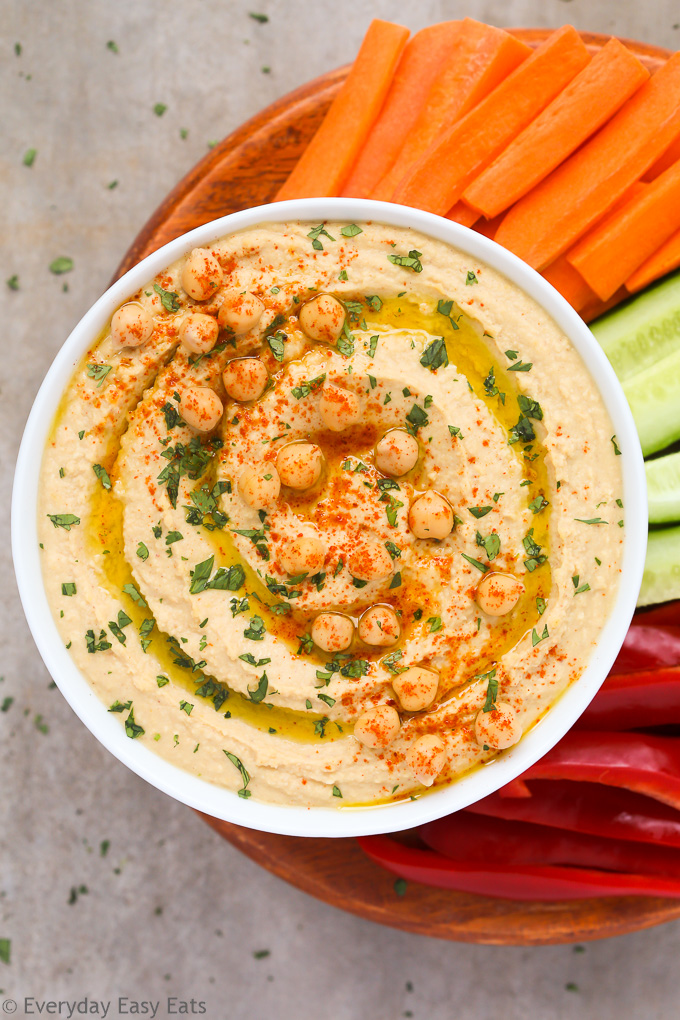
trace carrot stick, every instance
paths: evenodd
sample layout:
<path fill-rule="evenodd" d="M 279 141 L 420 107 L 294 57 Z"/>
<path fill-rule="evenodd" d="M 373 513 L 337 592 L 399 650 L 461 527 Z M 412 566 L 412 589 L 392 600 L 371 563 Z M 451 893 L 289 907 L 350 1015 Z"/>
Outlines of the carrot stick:
<path fill-rule="evenodd" d="M 662 154 L 643 176 L 643 181 L 648 182 L 652 181 L 667 169 L 680 158 L 680 135 L 674 141 Z"/>
<path fill-rule="evenodd" d="M 603 302 L 596 298 L 594 301 L 579 309 L 579 316 L 587 323 L 599 317 L 629 297 L 626 288 L 620 288 L 607 302 Z"/>
<path fill-rule="evenodd" d="M 276 195 L 276 200 L 315 196 L 334 196 L 338 194 L 378 114 L 389 89 L 396 68 L 410 31 L 402 26 L 375 18 L 370 24 L 352 68 L 319 128 L 287 180 Z"/>
<path fill-rule="evenodd" d="M 577 270 L 571 265 L 566 256 L 562 255 L 543 271 L 542 275 L 545 280 L 553 285 L 576 311 L 598 300 L 598 296 L 586 282 Z"/>
<path fill-rule="evenodd" d="M 649 73 L 632 53 L 616 39 L 611 39 L 593 58 L 590 62 L 553 101 L 507 148 L 504 152 L 464 190 L 465 200 L 489 218 L 494 217 L 524 196 L 604 124 L 649 77 Z"/>
<path fill-rule="evenodd" d="M 478 232 L 491 239 L 495 239 L 495 235 L 504 216 L 502 215 L 489 219 L 482 217 L 477 220 L 474 225 L 474 229 Z"/>
<path fill-rule="evenodd" d="M 430 90 L 423 106 L 391 168 L 371 193 L 372 198 L 391 200 L 394 190 L 404 175 L 421 157 L 443 128 L 464 115 L 490 92 L 532 52 L 529 47 L 500 29 L 466 18 L 461 24 L 459 37 L 451 58 L 441 70 Z"/>
<path fill-rule="evenodd" d="M 644 288 L 654 281 L 676 269 L 680 266 L 680 230 L 678 230 L 648 258 L 647 258 L 625 282 L 626 290 L 630 293 L 634 293 Z"/>
<path fill-rule="evenodd" d="M 447 127 L 410 171 L 406 173 L 394 191 L 392 199 L 404 204 L 442 215 L 460 198 L 465 188 L 558 94 L 590 61 L 586 47 L 574 27 L 567 25 L 556 31 L 474 108 L 466 116 Z"/>
<path fill-rule="evenodd" d="M 579 272 L 602 301 L 608 300 L 633 272 L 667 240 L 680 226 L 680 160 L 653 181 L 642 186 L 642 193 L 633 197 L 620 209 L 600 221 L 567 255 L 568 261 Z"/>
<path fill-rule="evenodd" d="M 432 84 L 446 62 L 451 60 L 457 38 L 460 32 L 461 21 L 450 21 L 425 27 L 410 39 L 403 52 L 383 106 L 374 124 L 342 190 L 343 196 L 368 197 L 371 191 L 392 165 L 421 110 Z"/>
<path fill-rule="evenodd" d="M 446 218 L 459 223 L 465 226 L 472 226 L 479 219 L 479 215 L 476 210 L 471 209 L 468 205 L 463 202 L 457 202 L 446 214 Z"/>
<path fill-rule="evenodd" d="M 620 199 L 625 192 L 653 163 L 680 133 L 680 118 L 677 113 L 680 102 L 680 54 L 675 52 L 647 83 L 641 87 L 600 131 L 528 194 L 509 210 L 495 239 L 540 271 L 562 254 Z"/>

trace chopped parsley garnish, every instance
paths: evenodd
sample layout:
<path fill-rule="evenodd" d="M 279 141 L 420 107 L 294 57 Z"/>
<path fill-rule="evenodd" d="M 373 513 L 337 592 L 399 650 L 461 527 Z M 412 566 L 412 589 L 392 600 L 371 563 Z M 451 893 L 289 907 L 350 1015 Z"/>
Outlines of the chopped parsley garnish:
<path fill-rule="evenodd" d="M 572 577 L 572 582 L 575 589 L 574 594 L 575 595 L 586 592 L 590 590 L 590 585 L 586 583 L 579 585 L 580 578 L 578 574 Z"/>
<path fill-rule="evenodd" d="M 344 227 L 340 230 L 341 235 L 348 238 L 351 238 L 363 232 L 362 229 L 355 224 L 352 223 Z"/>
<path fill-rule="evenodd" d="M 340 336 L 335 344 L 337 349 L 343 356 L 350 357 L 354 352 L 354 338 L 346 330 L 346 337 Z"/>
<path fill-rule="evenodd" d="M 285 348 L 284 346 L 288 339 L 286 334 L 279 330 L 274 334 L 267 337 L 267 343 L 275 359 L 279 362 L 283 362 L 285 354 Z"/>
<path fill-rule="evenodd" d="M 234 564 L 227 568 L 219 567 L 214 577 L 210 579 L 214 563 L 214 555 L 197 564 L 192 573 L 192 578 L 190 588 L 190 594 L 196 594 L 208 589 L 238 591 L 245 582 L 245 570 L 241 564 Z"/>
<path fill-rule="evenodd" d="M 230 752 L 224 750 L 225 755 L 233 765 L 237 768 L 240 773 L 243 784 L 243 787 L 237 791 L 239 796 L 245 799 L 249 798 L 251 795 L 251 791 L 247 789 L 248 785 L 250 781 L 250 777 L 242 762 L 237 756 Z"/>
<path fill-rule="evenodd" d="M 373 311 L 378 313 L 381 309 L 383 303 L 381 298 L 377 295 L 366 295 L 365 300 L 367 304 L 371 309 Z"/>
<path fill-rule="evenodd" d="M 440 616 L 431 616 L 427 621 L 430 625 L 430 633 L 436 632 L 442 629 L 442 621 Z"/>
<path fill-rule="evenodd" d="M 479 519 L 487 515 L 492 510 L 492 506 L 479 506 L 475 507 L 469 507 L 468 510 L 471 514 L 471 515 L 477 519 Z"/>
<path fill-rule="evenodd" d="M 393 560 L 401 556 L 402 550 L 392 542 L 388 540 L 384 543 L 386 548 L 390 555 Z"/>
<path fill-rule="evenodd" d="M 110 478 L 105 468 L 99 464 L 93 464 L 93 470 L 98 479 L 102 482 L 103 488 L 110 491 L 112 487 Z"/>
<path fill-rule="evenodd" d="M 509 349 L 504 352 L 506 356 L 508 359 L 513 360 L 517 359 L 518 355 L 518 351 Z"/>
<path fill-rule="evenodd" d="M 541 546 L 537 544 L 533 538 L 533 528 L 531 528 L 523 540 L 523 545 L 528 557 L 523 561 L 526 568 L 529 572 L 533 572 L 537 567 L 547 561 L 547 556 L 541 552 Z"/>
<path fill-rule="evenodd" d="M 68 513 L 60 513 L 56 514 L 46 514 L 55 528 L 60 527 L 69 532 L 72 527 L 80 524 L 80 518 L 75 515 Z"/>
<path fill-rule="evenodd" d="M 445 340 L 442 338 L 437 338 L 428 345 L 420 359 L 420 364 L 434 372 L 439 368 L 448 366 L 449 360 Z"/>
<path fill-rule="evenodd" d="M 427 425 L 430 422 L 428 416 L 423 409 L 414 403 L 410 411 L 406 416 L 407 425 L 407 429 L 415 437 L 419 429 Z"/>
<path fill-rule="evenodd" d="M 532 363 L 525 363 L 520 360 L 509 366 L 508 365 L 507 371 L 511 371 L 526 372 L 530 371 L 533 366 Z"/>
<path fill-rule="evenodd" d="M 549 505 L 549 501 L 547 501 L 543 495 L 537 495 L 528 505 L 534 515 L 540 512 Z"/>
<path fill-rule="evenodd" d="M 495 533 L 492 533 L 485 537 L 481 535 L 479 531 L 477 531 L 476 536 L 477 545 L 483 547 L 490 561 L 496 557 L 500 550 L 501 543 L 499 535 Z"/>
<path fill-rule="evenodd" d="M 478 675 L 476 679 L 487 680 L 487 688 L 486 699 L 482 710 L 487 713 L 495 709 L 498 690 L 497 667 L 495 667 L 487 673 Z"/>
<path fill-rule="evenodd" d="M 166 484 L 168 497 L 172 507 L 176 509 L 180 478 L 186 476 L 192 480 L 198 479 L 203 473 L 211 457 L 211 452 L 206 448 L 202 446 L 198 437 L 193 437 L 188 444 L 178 442 L 174 447 L 170 446 L 161 452 L 161 456 L 170 462 L 162 470 L 158 476 L 157 481 Z"/>
<path fill-rule="evenodd" d="M 161 408 L 165 418 L 166 426 L 168 431 L 172 430 L 176 425 L 184 424 L 176 407 L 168 402 L 166 402 Z"/>
<path fill-rule="evenodd" d="M 466 280 L 466 286 L 476 284 L 479 282 L 476 274 L 472 271 L 467 271 Z"/>
<path fill-rule="evenodd" d="M 616 435 L 613 435 L 610 440 L 612 443 L 614 448 L 614 452 L 616 456 L 621 456 L 621 451 L 617 443 Z"/>
<path fill-rule="evenodd" d="M 609 522 L 599 517 L 595 518 L 587 519 L 573 519 L 579 522 L 590 525 L 605 524 Z"/>
<path fill-rule="evenodd" d="M 306 397 L 313 393 L 316 393 L 322 386 L 326 378 L 326 373 L 324 373 L 311 380 L 293 388 L 291 391 L 293 396 L 298 400 Z"/>
<path fill-rule="evenodd" d="M 327 231 L 322 223 L 312 229 L 306 236 L 312 240 L 312 247 L 316 250 L 324 250 L 323 245 L 319 239 L 322 235 L 332 241 L 336 241 Z"/>
<path fill-rule="evenodd" d="M 251 701 L 258 703 L 262 701 L 266 695 L 268 690 L 268 678 L 266 672 L 259 678 L 258 685 L 255 690 L 248 689 L 248 696 Z"/>
<path fill-rule="evenodd" d="M 448 425 L 448 429 L 451 435 L 457 438 L 462 439 L 464 438 L 461 430 L 459 426 Z"/>
<path fill-rule="evenodd" d="M 196 526 L 202 526 L 211 531 L 224 528 L 229 518 L 218 509 L 217 500 L 224 492 L 231 492 L 231 481 L 219 481 L 210 489 L 208 485 L 204 485 L 190 493 L 190 498 L 194 506 L 185 506 L 186 522 Z"/>
<path fill-rule="evenodd" d="M 95 636 L 94 630 L 90 629 L 85 634 L 86 647 L 88 653 L 94 653 L 98 651 L 104 651 L 110 649 L 112 646 L 110 642 L 106 639 L 106 633 L 104 629 L 101 629 L 98 640 Z"/>
<path fill-rule="evenodd" d="M 396 572 L 393 577 L 388 587 L 389 589 L 393 589 L 401 586 L 402 582 L 402 577 L 401 572 Z"/>
<path fill-rule="evenodd" d="M 77 591 L 76 584 L 75 582 L 62 582 L 61 587 L 62 595 L 67 596 L 72 596 L 76 595 Z"/>
<path fill-rule="evenodd" d="M 422 253 L 414 249 L 408 252 L 408 256 L 388 254 L 387 259 L 393 264 L 407 268 L 417 273 L 421 272 L 423 268 L 420 258 Z"/>
<path fill-rule="evenodd" d="M 370 337 L 368 354 L 372 358 L 374 357 L 376 352 L 377 346 L 379 339 L 379 335 L 375 335 Z M 374 384 L 372 381 L 371 384 L 372 388 L 374 388 Z M 370 380 L 373 378 L 369 376 Z"/>
<path fill-rule="evenodd" d="M 536 598 L 536 606 L 539 616 L 543 615 L 546 607 L 546 600 L 538 595 Z"/>
<path fill-rule="evenodd" d="M 251 619 L 248 627 L 244 631 L 244 636 L 251 640 L 258 641 L 263 640 L 266 632 L 264 621 L 260 616 L 254 615 Z"/>
<path fill-rule="evenodd" d="M 129 596 L 136 603 L 142 608 L 148 608 L 148 605 L 146 601 L 133 583 L 127 583 L 122 588 L 123 592 Z"/>
<path fill-rule="evenodd" d="M 483 382 L 484 390 L 488 396 L 495 396 L 499 391 L 496 385 L 494 365 L 493 367 L 492 365 L 487 376 Z"/>
<path fill-rule="evenodd" d="M 339 274 L 338 276 L 338 280 L 342 282 L 346 282 L 348 281 L 348 277 L 347 273 L 345 269 L 342 269 Z"/>
<path fill-rule="evenodd" d="M 540 637 L 535 627 L 532 630 L 532 646 L 535 647 L 536 645 L 544 640 L 548 639 L 549 635 L 547 625 L 545 625 L 542 633 Z"/>
<path fill-rule="evenodd" d="M 98 383 L 97 389 L 100 387 L 105 379 L 112 370 L 112 366 L 104 364 L 88 363 L 87 368 L 87 375 Z"/>
<path fill-rule="evenodd" d="M 352 678 L 357 678 L 368 674 L 368 662 L 364 659 L 355 659 L 340 668 L 340 672 L 342 676 Z"/>
<path fill-rule="evenodd" d="M 440 300 L 438 302 L 436 311 L 449 320 L 451 326 L 454 330 L 458 330 L 459 328 L 457 321 L 451 314 L 454 304 L 453 300 Z"/>
<path fill-rule="evenodd" d="M 169 678 L 162 675 L 156 675 L 157 686 L 160 688 L 170 683 Z"/>
<path fill-rule="evenodd" d="M 149 551 L 147 546 L 142 542 L 140 541 L 136 550 L 136 555 L 144 561 L 148 559 L 149 555 Z"/>
<path fill-rule="evenodd" d="M 334 785 L 332 788 L 332 795 L 335 797 L 342 798 L 342 794 L 338 786 Z"/>
<path fill-rule="evenodd" d="M 159 295 L 163 308 L 167 311 L 171 313 L 179 311 L 181 307 L 178 294 L 175 292 L 171 292 L 164 289 L 158 284 L 154 284 L 153 287 L 154 291 Z"/>
<path fill-rule="evenodd" d="M 483 573 L 484 573 L 489 569 L 488 566 L 475 559 L 464 553 L 461 553 L 464 559 Z"/>

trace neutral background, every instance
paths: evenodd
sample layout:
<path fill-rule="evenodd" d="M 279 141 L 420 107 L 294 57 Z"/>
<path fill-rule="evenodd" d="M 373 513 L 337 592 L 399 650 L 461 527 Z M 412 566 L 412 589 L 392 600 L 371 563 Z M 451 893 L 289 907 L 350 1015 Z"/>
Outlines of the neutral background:
<path fill-rule="evenodd" d="M 217 837 L 195 815 L 131 774 L 96 743 L 53 687 L 33 645 L 17 599 L 10 560 L 8 508 L 14 459 L 30 404 L 50 361 L 76 322 L 105 287 L 130 242 L 169 189 L 220 139 L 258 110 L 309 78 L 352 59 L 372 15 L 399 21 L 412 27 L 467 14 L 498 25 L 555 26 L 565 23 L 676 48 L 680 43 L 680 7 L 672 0 L 340 0 L 0 0 L 0 270 L 2 341 L 0 418 L 2 619 L 0 711 L 0 938 L 11 938 L 11 963 L 0 963 L 0 1000 L 25 998 L 116 1000 L 120 994 L 137 1000 L 203 999 L 210 1019 L 272 1017 L 280 1019 L 487 1018 L 677 1018 L 680 1013 L 677 968 L 680 928 L 677 924 L 585 947 L 495 948 L 445 943 L 381 928 L 314 901 L 264 872 Z M 74 270 L 57 277 L 47 267 L 60 254 L 74 258 Z M 34 165 L 23 166 L 24 153 L 36 148 Z M 268 14 L 265 25 L 249 17 L 250 12 Z M 19 291 L 4 285 L 16 273 Z M 157 102 L 168 108 L 161 117 L 152 110 Z"/>

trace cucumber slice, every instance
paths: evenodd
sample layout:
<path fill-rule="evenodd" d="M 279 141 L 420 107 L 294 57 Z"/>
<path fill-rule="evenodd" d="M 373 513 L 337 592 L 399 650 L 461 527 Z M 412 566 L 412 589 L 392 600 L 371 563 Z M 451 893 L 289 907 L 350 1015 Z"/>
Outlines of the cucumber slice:
<path fill-rule="evenodd" d="M 677 351 L 624 382 L 623 388 L 633 414 L 643 453 L 645 457 L 671 444 L 680 437 L 680 346 Z"/>
<path fill-rule="evenodd" d="M 680 598 L 680 526 L 675 527 L 654 530 L 649 533 L 644 573 L 638 601 L 638 607 Z"/>
<path fill-rule="evenodd" d="M 680 451 L 646 462 L 645 466 L 647 481 L 649 518 L 650 523 L 666 523 L 680 521 Z"/>
<path fill-rule="evenodd" d="M 680 273 L 676 273 L 598 319 L 590 325 L 591 330 L 603 348 L 621 382 L 628 380 L 680 348 Z"/>

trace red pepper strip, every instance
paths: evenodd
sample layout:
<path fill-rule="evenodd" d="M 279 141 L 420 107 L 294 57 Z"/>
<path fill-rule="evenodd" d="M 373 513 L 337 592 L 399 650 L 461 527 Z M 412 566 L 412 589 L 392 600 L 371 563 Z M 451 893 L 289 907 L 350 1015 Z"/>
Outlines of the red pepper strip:
<path fill-rule="evenodd" d="M 528 798 L 532 795 L 525 781 L 521 778 L 517 778 L 504 786 L 499 791 L 500 797 L 516 799 Z"/>
<path fill-rule="evenodd" d="M 578 729 L 619 730 L 680 723 L 680 667 L 667 667 L 662 669 L 615 675 L 610 674 L 591 703 L 576 723 Z"/>
<path fill-rule="evenodd" d="M 595 783 L 583 783 L 567 780 L 532 780 L 527 786 L 530 797 L 520 799 L 503 797 L 499 791 L 464 809 L 471 814 L 538 823 L 557 828 L 622 839 L 680 847 L 680 812 L 664 804 L 628 790 L 605 787 Z"/>
<path fill-rule="evenodd" d="M 621 874 L 590 869 L 550 866 L 488 866 L 482 861 L 475 863 L 459 863 L 430 850 L 421 850 L 405 846 L 384 836 L 365 836 L 357 839 L 366 854 L 377 863 L 401 878 L 431 886 L 514 900 L 566 900 L 608 896 L 625 896 L 634 895 L 680 897 L 680 879 Z"/>
<path fill-rule="evenodd" d="M 522 865 L 559 865 L 593 868 L 620 873 L 676 878 L 680 887 L 680 850 L 663 846 L 561 830 L 540 824 L 459 812 L 419 827 L 418 833 L 428 847 L 460 863 L 492 865 L 499 867 Z"/>
<path fill-rule="evenodd" d="M 648 796 L 680 809 L 680 739 L 627 732 L 576 731 L 572 730 L 540 760 L 522 775 L 521 779 L 565 779 L 601 783 L 607 786 L 622 787 Z"/>
<path fill-rule="evenodd" d="M 628 630 L 622 647 L 610 672 L 618 674 L 657 668 L 663 666 L 680 665 L 680 627 L 655 626 L 645 623 L 646 617 L 635 616 Z"/>
<path fill-rule="evenodd" d="M 680 600 L 676 600 L 669 602 L 663 603 L 652 608 L 644 608 L 636 611 L 633 622 L 645 625 L 680 628 Z"/>

